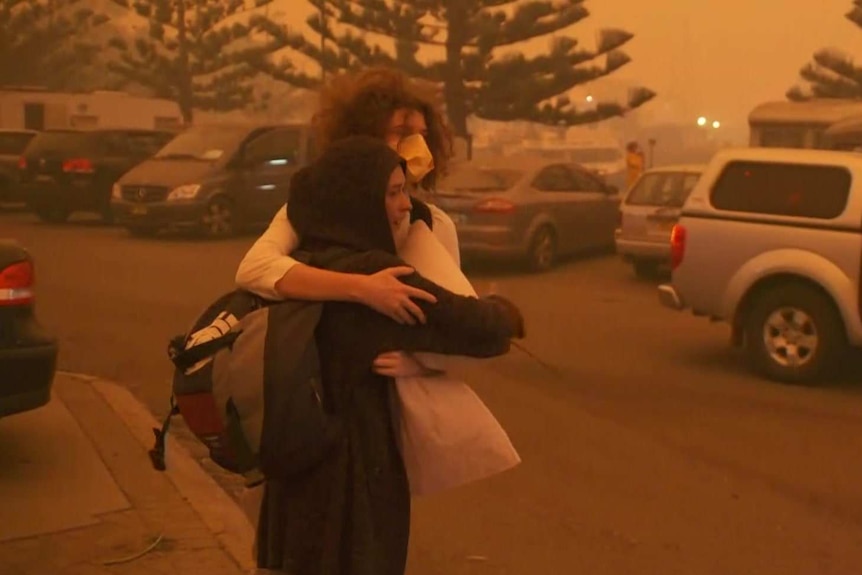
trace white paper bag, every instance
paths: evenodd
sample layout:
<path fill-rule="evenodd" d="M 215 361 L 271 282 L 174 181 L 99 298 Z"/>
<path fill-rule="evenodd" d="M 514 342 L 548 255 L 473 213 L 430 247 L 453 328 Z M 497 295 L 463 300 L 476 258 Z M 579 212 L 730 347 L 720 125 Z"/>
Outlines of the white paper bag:
<path fill-rule="evenodd" d="M 396 378 L 396 387 L 400 403 L 400 432 L 401 448 L 412 495 L 428 495 L 492 476 L 516 466 L 521 460 L 505 431 L 490 411 L 470 387 L 449 374 L 428 378 Z M 424 277 L 459 295 L 477 296 L 475 290 L 444 248 L 424 222 L 415 222 L 398 254 Z M 417 353 L 419 360 L 430 367 L 445 368 L 444 356 Z"/>

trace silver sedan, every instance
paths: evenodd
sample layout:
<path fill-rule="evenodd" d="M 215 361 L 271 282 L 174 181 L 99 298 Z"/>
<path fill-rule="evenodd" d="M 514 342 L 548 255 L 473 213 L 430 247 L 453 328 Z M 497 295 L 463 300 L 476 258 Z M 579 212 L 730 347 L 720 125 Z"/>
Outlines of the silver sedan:
<path fill-rule="evenodd" d="M 587 251 L 613 247 L 619 202 L 618 190 L 606 184 L 594 174 L 577 164 L 505 158 L 505 162 L 489 163 L 465 163 L 453 167 L 451 174 L 440 183 L 433 201 L 451 216 L 457 226 L 462 252 L 465 258 L 497 256 L 524 260 L 534 272 L 551 269 L 561 256 Z"/>

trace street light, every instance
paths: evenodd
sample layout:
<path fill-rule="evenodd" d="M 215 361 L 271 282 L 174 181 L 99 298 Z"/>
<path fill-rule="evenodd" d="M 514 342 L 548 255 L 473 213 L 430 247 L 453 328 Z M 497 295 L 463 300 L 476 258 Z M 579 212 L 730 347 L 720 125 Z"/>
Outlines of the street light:
<path fill-rule="evenodd" d="M 712 123 L 712 127 L 715 129 L 717 129 L 721 127 L 721 123 L 719 121 L 715 121 Z"/>
<path fill-rule="evenodd" d="M 705 126 L 707 122 L 707 118 L 702 116 L 697 119 L 697 124 L 700 126 Z"/>
<path fill-rule="evenodd" d="M 591 103 L 595 100 L 594 99 L 592 95 L 588 95 L 586 98 L 586 102 Z"/>

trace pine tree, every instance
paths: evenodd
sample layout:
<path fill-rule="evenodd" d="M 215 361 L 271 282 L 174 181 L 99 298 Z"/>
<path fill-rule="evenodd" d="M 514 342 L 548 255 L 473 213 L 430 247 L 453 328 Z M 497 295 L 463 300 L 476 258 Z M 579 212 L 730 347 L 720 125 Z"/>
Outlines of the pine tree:
<path fill-rule="evenodd" d="M 154 96 L 176 101 L 185 122 L 191 123 L 195 109 L 227 111 L 243 108 L 253 103 L 254 95 L 252 80 L 257 71 L 246 62 L 249 52 L 249 29 L 241 16 L 273 0 L 256 0 L 251 8 L 245 0 L 111 0 L 116 4 L 132 9 L 148 21 L 147 37 L 135 38 L 131 44 L 121 37 L 114 37 L 109 44 L 119 52 L 119 60 L 109 63 L 109 69 L 123 77 L 129 83 L 139 85 L 149 90 Z"/>
<path fill-rule="evenodd" d="M 850 55 L 834 49 L 821 49 L 813 55 L 813 61 L 805 65 L 800 71 L 800 75 L 805 85 L 792 87 L 786 95 L 789 99 L 799 101 L 815 98 L 829 98 L 862 99 L 862 67 L 858 66 Z M 854 0 L 852 9 L 844 17 L 862 30 L 862 0 Z"/>
<path fill-rule="evenodd" d="M 255 19 L 256 28 L 269 34 L 272 49 L 292 48 L 318 61 L 325 72 L 378 64 L 396 66 L 412 76 L 441 85 L 448 115 L 457 135 L 466 136 L 468 116 L 501 121 L 524 120 L 550 125 L 573 125 L 592 122 L 623 114 L 651 100 L 656 94 L 645 88 L 632 89 L 627 104 L 602 103 L 581 109 L 566 96 L 572 89 L 613 73 L 631 60 L 619 49 L 633 38 L 632 34 L 619 30 L 606 30 L 600 33 L 595 49 L 585 49 L 563 32 L 590 16 L 581 0 L 321 0 L 307 0 L 318 10 L 306 22 L 327 45 L 323 47 L 264 18 Z M 532 38 L 556 36 L 548 53 L 531 58 L 520 55 L 501 56 L 500 52 Z M 421 47 L 436 47 L 445 53 L 444 59 L 426 65 L 419 61 L 417 54 Z M 368 42 L 363 36 L 370 33 L 387 37 L 394 41 L 394 52 L 390 53 Z"/>
<path fill-rule="evenodd" d="M 99 49 L 97 45 L 86 41 L 88 31 L 106 22 L 105 16 L 95 14 L 82 0 L 0 0 L 0 86 L 37 86 L 53 89 L 75 89 L 80 86 L 84 63 L 89 62 Z"/>

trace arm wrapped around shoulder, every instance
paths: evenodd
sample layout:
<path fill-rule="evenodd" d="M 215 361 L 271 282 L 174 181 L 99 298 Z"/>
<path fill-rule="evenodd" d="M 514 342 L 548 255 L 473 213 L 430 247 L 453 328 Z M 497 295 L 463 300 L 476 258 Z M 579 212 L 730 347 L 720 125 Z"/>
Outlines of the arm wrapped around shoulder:
<path fill-rule="evenodd" d="M 509 351 L 511 339 L 525 337 L 525 323 L 519 308 L 509 300 L 498 295 L 479 298 L 454 294 L 414 273 L 401 279 L 404 283 L 425 290 L 437 298 L 437 303 L 417 302 L 427 317 L 426 325 L 388 331 L 390 337 L 384 350 L 418 351 L 485 358 L 503 355 Z"/>

